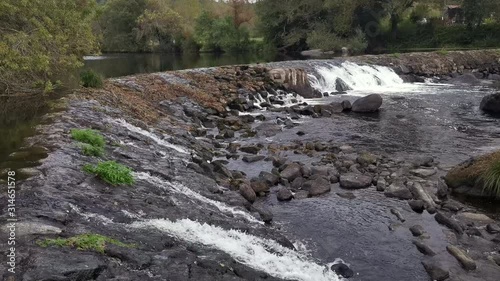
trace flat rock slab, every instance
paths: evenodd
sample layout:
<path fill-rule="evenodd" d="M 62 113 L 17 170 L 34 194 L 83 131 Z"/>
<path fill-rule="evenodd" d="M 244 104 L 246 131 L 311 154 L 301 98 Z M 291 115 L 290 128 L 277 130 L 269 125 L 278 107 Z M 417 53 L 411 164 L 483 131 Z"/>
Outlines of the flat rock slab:
<path fill-rule="evenodd" d="M 17 222 L 15 225 L 16 235 L 21 236 L 37 234 L 37 235 L 41 235 L 58 234 L 62 232 L 62 229 L 51 225 L 45 224 L 38 222 Z M 4 224 L 1 228 L 2 232 L 9 231 L 9 224 Z"/>
<path fill-rule="evenodd" d="M 434 169 L 414 169 L 416 170 L 411 170 L 410 173 L 418 177 L 425 178 L 429 177 L 435 174 L 436 174 L 437 171 Z"/>
<path fill-rule="evenodd" d="M 245 156 L 242 158 L 242 162 L 243 161 L 247 163 L 252 163 L 260 161 L 266 158 L 264 157 L 266 156 L 258 155 L 254 155 L 250 156 Z"/>
<path fill-rule="evenodd" d="M 447 248 L 448 252 L 458 260 L 464 269 L 471 271 L 476 269 L 477 267 L 475 261 L 471 258 L 463 251 L 457 247 L 452 245 L 448 245 Z"/>
<path fill-rule="evenodd" d="M 372 177 L 354 173 L 349 173 L 340 176 L 340 187 L 347 189 L 358 189 L 370 187 L 372 184 Z"/>
<path fill-rule="evenodd" d="M 483 214 L 473 213 L 468 212 L 464 212 L 456 215 L 456 219 L 462 220 L 468 223 L 473 223 L 476 225 L 485 225 L 490 223 L 494 223 L 494 220 L 487 216 Z"/>

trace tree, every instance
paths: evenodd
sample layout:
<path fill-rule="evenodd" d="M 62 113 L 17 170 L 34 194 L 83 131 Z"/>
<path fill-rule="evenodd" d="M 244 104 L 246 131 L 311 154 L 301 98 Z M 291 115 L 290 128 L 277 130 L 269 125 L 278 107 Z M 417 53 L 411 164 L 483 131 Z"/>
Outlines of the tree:
<path fill-rule="evenodd" d="M 416 0 L 382 0 L 383 6 L 390 18 L 391 30 L 391 35 L 393 39 L 396 39 L 398 34 L 398 26 L 402 18 L 403 13 L 407 11 L 408 9 L 412 7 Z"/>
<path fill-rule="evenodd" d="M 146 4 L 146 8 L 142 14 L 136 20 L 137 27 L 135 29 L 138 42 L 144 42 L 145 48 L 151 51 L 174 51 L 175 46 L 175 38 L 180 37 L 182 32 L 182 19 L 179 14 L 168 7 L 165 2 L 158 0 L 147 0 Z"/>
<path fill-rule="evenodd" d="M 95 14 L 95 8 L 96 2 L 92 0 L 49 0 L 39 1 L 17 0 L 1 0 L 0 5 L 0 52 L 0 91 L 7 94 L 50 92 L 54 87 L 54 83 L 67 77 L 75 70 L 83 65 L 82 61 L 84 55 L 97 51 L 97 41 L 92 32 L 91 23 Z"/>

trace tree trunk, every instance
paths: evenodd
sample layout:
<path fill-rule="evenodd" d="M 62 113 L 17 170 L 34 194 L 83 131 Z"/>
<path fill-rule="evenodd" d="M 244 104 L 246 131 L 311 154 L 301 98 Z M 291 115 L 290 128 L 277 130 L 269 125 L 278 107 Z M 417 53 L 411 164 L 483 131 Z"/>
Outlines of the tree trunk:
<path fill-rule="evenodd" d="M 399 17 L 398 15 L 393 13 L 392 15 L 391 13 L 390 23 L 391 21 L 391 35 L 393 40 L 397 40 L 398 30 Z"/>

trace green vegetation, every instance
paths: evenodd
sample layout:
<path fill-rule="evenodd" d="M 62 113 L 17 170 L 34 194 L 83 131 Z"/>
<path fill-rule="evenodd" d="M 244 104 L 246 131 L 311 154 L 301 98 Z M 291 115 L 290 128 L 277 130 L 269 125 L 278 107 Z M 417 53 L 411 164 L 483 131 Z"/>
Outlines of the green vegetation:
<path fill-rule="evenodd" d="M 80 76 L 81 82 L 83 87 L 92 88 L 101 88 L 103 85 L 103 76 L 91 70 L 86 70 L 82 72 L 81 71 Z"/>
<path fill-rule="evenodd" d="M 71 135 L 73 139 L 78 141 L 82 143 L 81 147 L 83 155 L 100 157 L 104 154 L 105 140 L 103 136 L 98 132 L 94 130 L 88 129 L 71 129 Z"/>
<path fill-rule="evenodd" d="M 491 194 L 497 197 L 498 198 L 500 198 L 500 161 L 496 161 L 492 163 L 491 163 L 490 167 L 479 177 L 479 180 L 483 187 L 483 192 L 487 194 Z"/>
<path fill-rule="evenodd" d="M 23 0 L 1 0 L 0 6 L 0 93 L 10 94 L 27 94 L 50 92 L 57 88 L 63 82 L 70 80 L 72 73 L 82 66 L 83 56 L 98 51 L 96 37 L 92 31 L 91 23 L 94 18 L 96 5 L 95 1 L 59 0 L 29 1 Z"/>
<path fill-rule="evenodd" d="M 94 130 L 90 129 L 73 129 L 72 131 L 71 129 L 71 134 L 72 138 L 83 143 L 98 147 L 104 147 L 105 145 L 105 140 L 103 136 L 98 132 Z"/>
<path fill-rule="evenodd" d="M 119 185 L 132 185 L 134 182 L 134 180 L 131 169 L 125 166 L 114 161 L 108 161 L 104 162 L 100 162 L 95 166 L 89 164 L 84 166 L 83 169 L 84 171 L 89 173 L 94 174 L 106 182 L 114 186 Z"/>
<path fill-rule="evenodd" d="M 64 238 L 48 239 L 38 241 L 37 244 L 42 247 L 48 247 L 52 246 L 61 247 L 69 247 L 84 251 L 95 251 L 100 253 L 104 253 L 107 244 L 111 244 L 116 245 L 122 247 L 134 247 L 134 245 L 124 243 L 112 238 L 105 236 L 97 234 L 82 234 L 72 237 L 68 238 Z"/>
<path fill-rule="evenodd" d="M 457 188 L 461 186 L 468 186 L 482 188 L 484 193 L 496 195 L 499 198 L 500 185 L 496 184 L 500 182 L 500 151 L 496 151 L 496 152 L 478 157 L 474 161 L 465 163 L 456 167 L 449 171 L 445 178 L 447 184 L 452 188 Z"/>

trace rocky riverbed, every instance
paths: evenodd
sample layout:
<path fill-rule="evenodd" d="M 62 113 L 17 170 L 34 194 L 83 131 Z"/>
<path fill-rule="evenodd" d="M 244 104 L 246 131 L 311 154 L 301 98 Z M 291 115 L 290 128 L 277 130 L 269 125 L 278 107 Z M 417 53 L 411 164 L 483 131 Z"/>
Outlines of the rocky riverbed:
<path fill-rule="evenodd" d="M 421 96 L 375 95 L 360 101 L 359 94 L 337 95 L 319 100 L 305 99 L 294 91 L 319 92 L 296 81 L 308 76 L 301 70 L 274 70 L 277 65 L 267 66 L 239 66 L 131 76 L 109 80 L 103 89 L 79 92 L 60 100 L 66 110 L 46 116 L 47 122 L 37 128 L 37 135 L 27 140 L 27 146 L 43 147 L 47 155 L 37 167 L 30 169 L 30 178 L 18 183 L 16 195 L 17 222 L 16 231 L 17 276 L 19 280 L 335 280 L 342 278 L 356 280 L 497 280 L 500 273 L 500 231 L 498 213 L 456 201 L 443 179 L 450 166 L 464 160 L 466 148 L 481 142 L 495 147 L 495 137 L 485 135 L 479 140 L 467 125 L 465 131 L 448 128 L 447 115 L 438 115 L 444 122 L 423 124 L 430 127 L 442 126 L 441 135 L 460 137 L 464 145 L 441 145 L 425 131 L 411 130 L 411 123 L 423 112 L 405 107 L 416 102 L 425 110 L 435 108 L 421 101 Z M 133 186 L 112 186 L 81 170 L 83 165 L 112 159 L 131 168 L 135 179 Z M 105 154 L 100 158 L 82 155 L 80 144 L 71 138 L 70 131 L 76 128 L 90 128 L 101 132 L 106 140 Z M 79 249 L 75 246 L 46 246 L 46 239 L 79 237 L 84 234 L 101 235 L 107 239 L 101 250 Z M 489 92 L 484 87 L 467 96 L 473 102 Z M 7 281 L 9 265 L 3 262 L 0 266 Z M 374 127 L 391 132 L 390 136 L 379 136 Z M 455 108 L 447 97 L 436 102 Z M 0 241 L 1 249 L 8 249 L 7 239 Z M 1 193 L 1 204 L 7 201 L 6 193 Z M 410 131 L 391 131 L 408 126 Z M 496 117 L 486 117 L 493 125 Z M 10 215 L 3 209 L 2 219 Z M 436 118 L 428 111 L 429 121 Z M 9 234 L 4 225 L 4 236 Z"/>

